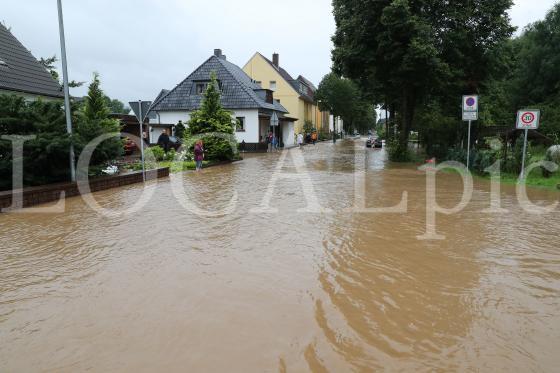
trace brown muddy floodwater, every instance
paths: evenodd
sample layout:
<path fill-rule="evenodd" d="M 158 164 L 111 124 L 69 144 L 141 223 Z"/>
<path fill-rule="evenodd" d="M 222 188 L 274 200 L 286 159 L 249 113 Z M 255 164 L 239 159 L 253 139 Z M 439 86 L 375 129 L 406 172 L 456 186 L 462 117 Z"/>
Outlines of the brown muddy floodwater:
<path fill-rule="evenodd" d="M 438 215 L 438 233 L 448 236 L 445 241 L 418 241 L 425 228 L 425 175 L 414 168 L 388 164 L 383 151 L 370 150 L 367 156 L 367 206 L 392 206 L 398 202 L 404 189 L 409 192 L 408 214 L 360 214 L 347 211 L 354 203 L 354 142 L 348 141 L 335 145 L 327 143 L 304 149 L 306 166 L 321 204 L 334 212 L 300 213 L 296 210 L 306 204 L 300 180 L 278 179 L 271 207 L 279 208 L 277 214 L 253 214 L 249 210 L 260 205 L 280 156 L 276 154 L 252 156 L 236 164 L 171 177 L 182 179 L 189 193 L 197 193 L 198 207 L 216 210 L 226 206 L 235 190 L 238 196 L 237 208 L 230 214 L 202 218 L 180 207 L 172 193 L 170 180 L 159 181 L 152 198 L 140 212 L 127 216 L 104 217 L 87 206 L 80 197 L 68 200 L 65 214 L 0 214 L 0 372 L 110 372 L 241 372 L 498 371 L 558 371 L 560 364 L 560 210 L 539 217 L 522 211 L 512 187 L 502 188 L 502 206 L 510 213 L 494 215 L 481 212 L 489 207 L 490 189 L 486 181 L 475 181 L 473 200 L 463 212 L 450 216 Z M 98 202 L 106 208 L 123 209 L 135 203 L 143 187 L 137 185 L 94 194 Z M 438 177 L 438 199 L 441 205 L 452 206 L 460 200 L 461 180 L 457 175 L 445 174 Z M 547 204 L 558 201 L 560 193 L 536 190 L 529 193 L 533 202 Z M 290 155 L 282 171 L 295 172 Z"/>

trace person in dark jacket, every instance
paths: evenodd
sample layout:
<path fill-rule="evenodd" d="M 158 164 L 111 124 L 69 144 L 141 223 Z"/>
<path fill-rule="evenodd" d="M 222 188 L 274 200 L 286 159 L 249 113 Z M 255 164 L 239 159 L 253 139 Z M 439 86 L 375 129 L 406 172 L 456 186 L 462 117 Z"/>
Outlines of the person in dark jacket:
<path fill-rule="evenodd" d="M 169 150 L 170 146 L 170 139 L 168 134 L 167 133 L 167 129 L 164 129 L 162 133 L 159 137 L 157 143 L 160 147 L 162 147 L 166 154 Z"/>

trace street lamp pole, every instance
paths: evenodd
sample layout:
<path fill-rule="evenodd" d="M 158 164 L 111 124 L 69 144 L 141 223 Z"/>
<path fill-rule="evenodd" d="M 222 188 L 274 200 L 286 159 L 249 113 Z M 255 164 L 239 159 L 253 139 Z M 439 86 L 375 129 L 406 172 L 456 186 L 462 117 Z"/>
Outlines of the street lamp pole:
<path fill-rule="evenodd" d="M 63 81 L 65 100 L 65 108 L 67 133 L 72 136 L 72 119 L 70 101 L 69 88 L 66 53 L 64 30 L 62 7 L 61 0 L 57 0 L 58 11 L 59 29 L 61 49 L 62 70 L 63 76 Z M 69 154 L 71 177 L 72 182 L 76 181 L 75 159 L 73 143 L 71 139 Z"/>

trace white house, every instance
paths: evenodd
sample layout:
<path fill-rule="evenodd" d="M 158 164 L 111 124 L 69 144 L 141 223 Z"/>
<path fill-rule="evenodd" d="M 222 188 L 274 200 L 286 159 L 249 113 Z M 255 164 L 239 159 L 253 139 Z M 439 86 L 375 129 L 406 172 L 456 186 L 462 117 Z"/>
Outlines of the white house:
<path fill-rule="evenodd" d="M 187 126 L 191 112 L 200 108 L 212 71 L 216 74 L 221 94 L 221 102 L 223 107 L 232 112 L 232 116 L 236 118 L 239 124 L 235 133 L 238 142 L 245 142 L 245 148 L 249 151 L 256 151 L 265 149 L 263 141 L 271 129 L 271 117 L 275 111 L 279 118 L 279 125 L 274 130 L 281 142 L 281 146 L 289 147 L 294 145 L 294 122 L 298 119 L 289 117 L 287 111 L 273 96 L 273 90 L 263 89 L 255 82 L 240 68 L 227 60 L 220 50 L 216 49 L 211 57 L 171 91 L 162 91 L 151 106 L 150 113 L 150 142 L 155 143 L 164 128 L 172 128 L 180 121 Z"/>

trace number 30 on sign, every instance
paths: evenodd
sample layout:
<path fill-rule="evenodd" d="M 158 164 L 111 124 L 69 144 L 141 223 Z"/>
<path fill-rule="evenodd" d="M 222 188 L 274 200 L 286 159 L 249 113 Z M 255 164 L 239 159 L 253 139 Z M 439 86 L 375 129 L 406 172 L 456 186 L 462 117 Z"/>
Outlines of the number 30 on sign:
<path fill-rule="evenodd" d="M 540 120 L 540 110 L 519 110 L 517 118 L 517 129 L 538 129 Z"/>

